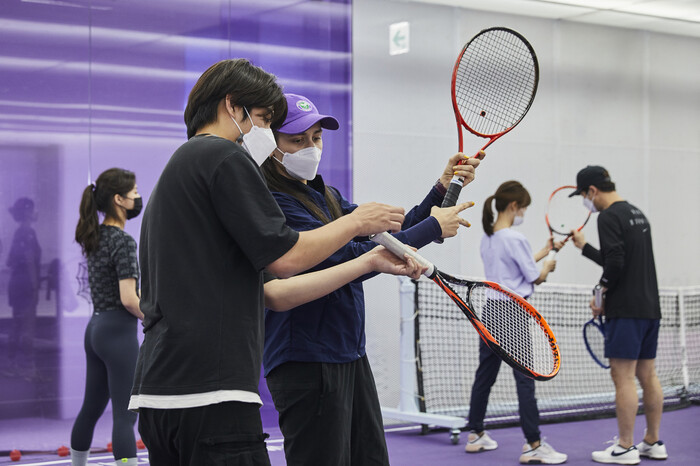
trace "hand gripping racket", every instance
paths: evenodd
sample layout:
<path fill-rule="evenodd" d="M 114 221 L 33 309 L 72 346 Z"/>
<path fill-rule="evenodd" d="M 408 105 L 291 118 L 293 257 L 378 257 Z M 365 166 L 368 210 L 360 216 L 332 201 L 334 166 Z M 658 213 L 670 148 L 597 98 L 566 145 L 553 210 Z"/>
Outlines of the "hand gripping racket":
<path fill-rule="evenodd" d="M 424 274 L 435 282 L 452 300 L 466 316 L 487 346 L 508 364 L 525 375 L 536 380 L 549 380 L 558 373 L 561 361 L 559 349 L 553 332 L 543 317 L 523 298 L 496 283 L 472 281 L 456 278 L 438 270 L 434 265 L 392 236 L 385 232 L 371 237 L 372 240 L 382 245 L 400 258 L 407 254 L 423 266 L 428 268 Z M 466 295 L 460 296 L 451 285 L 466 289 Z"/>
<path fill-rule="evenodd" d="M 577 189 L 575 186 L 563 186 L 554 190 L 550 195 L 545 219 L 551 235 L 557 234 L 565 237 L 564 244 L 570 239 L 572 230 L 580 231 L 586 224 L 590 218 L 591 212 L 576 198 L 568 196 Z M 548 254 L 547 260 L 553 260 L 558 250 L 554 248 Z"/>
<path fill-rule="evenodd" d="M 610 369 L 609 362 L 604 353 L 605 337 L 605 331 L 604 324 L 600 315 L 591 319 L 584 325 L 583 332 L 584 343 L 593 360 L 604 369 Z M 596 307 L 600 308 L 603 302 L 602 293 L 602 288 L 598 284 L 593 291 Z"/>
<path fill-rule="evenodd" d="M 454 66 L 451 85 L 452 101 L 458 129 L 459 152 L 463 151 L 462 126 L 477 136 L 490 139 L 480 150 L 485 149 L 496 140 L 514 128 L 522 119 L 528 111 L 535 97 L 539 78 L 539 70 L 537 58 L 533 48 L 523 36 L 515 31 L 501 26 L 483 30 L 471 39 L 463 48 Z M 455 206 L 463 185 L 463 179 L 456 176 L 452 179 L 441 207 Z"/>

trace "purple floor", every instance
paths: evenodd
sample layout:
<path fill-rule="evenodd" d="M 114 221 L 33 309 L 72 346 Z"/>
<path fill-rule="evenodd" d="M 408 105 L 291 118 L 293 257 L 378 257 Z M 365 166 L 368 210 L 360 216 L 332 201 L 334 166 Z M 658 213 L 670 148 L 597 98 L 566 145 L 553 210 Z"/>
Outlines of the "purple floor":
<path fill-rule="evenodd" d="M 466 433 L 461 434 L 459 445 L 451 445 L 447 431 L 420 435 L 419 429 L 395 432 L 388 428 L 386 436 L 392 465 L 398 466 L 429 465 L 449 466 L 454 465 L 517 465 L 524 438 L 519 427 L 490 430 L 490 434 L 500 445 L 495 451 L 473 454 L 464 453 Z M 613 439 L 617 431 L 616 420 L 612 418 L 605 419 L 542 425 L 541 431 L 546 440 L 559 451 L 568 455 L 567 465 L 589 465 L 596 464 L 591 459 L 591 451 L 604 449 L 610 446 L 604 442 Z M 664 463 L 644 459 L 641 464 L 678 465 L 696 465 L 700 463 L 693 449 L 700 439 L 700 406 L 693 406 L 680 410 L 665 412 L 662 419 L 662 439 L 666 443 L 670 456 Z M 635 442 L 641 441 L 644 433 L 645 421 L 643 416 L 638 416 L 635 425 Z"/>
<path fill-rule="evenodd" d="M 499 448 L 494 451 L 477 454 L 465 454 L 464 449 L 466 433 L 461 434 L 459 445 L 452 445 L 446 430 L 422 435 L 418 426 L 388 428 L 386 435 L 392 466 L 435 465 L 447 466 L 456 465 L 516 465 L 524 440 L 519 427 L 495 429 L 490 431 L 492 437 L 499 442 Z M 546 440 L 558 450 L 569 455 L 568 465 L 594 465 L 590 458 L 590 451 L 607 448 L 606 441 L 612 439 L 616 432 L 616 422 L 614 418 L 545 425 L 540 427 Z M 669 459 L 662 463 L 643 460 L 641 464 L 692 465 L 700 463 L 693 449 L 700 439 L 700 406 L 692 406 L 687 408 L 664 413 L 662 421 L 662 437 L 669 449 Z M 36 423 L 17 422 L 12 425 L 0 424 L 0 450 L 15 448 L 22 439 L 30 437 L 37 428 Z M 272 466 L 285 466 L 281 435 L 277 427 L 267 422 L 268 418 L 264 416 L 267 432 L 271 435 L 267 443 Z M 12 462 L 6 457 L 0 457 L 0 464 L 49 465 L 68 465 L 71 461 L 54 455 L 37 455 L 23 457 L 20 462 Z M 54 438 L 59 439 L 56 445 L 67 444 L 70 425 L 64 421 L 52 421 L 52 425 L 47 425 L 47 421 L 42 421 L 41 429 L 55 432 Z M 109 441 L 109 418 L 105 422 L 101 421 L 96 431 L 94 445 L 101 446 Z M 105 464 L 112 460 L 109 454 L 96 454 L 91 457 L 91 465 Z M 638 416 L 635 431 L 635 441 L 641 441 L 644 429 L 644 416 Z M 145 452 L 140 455 L 142 464 L 148 464 Z"/>

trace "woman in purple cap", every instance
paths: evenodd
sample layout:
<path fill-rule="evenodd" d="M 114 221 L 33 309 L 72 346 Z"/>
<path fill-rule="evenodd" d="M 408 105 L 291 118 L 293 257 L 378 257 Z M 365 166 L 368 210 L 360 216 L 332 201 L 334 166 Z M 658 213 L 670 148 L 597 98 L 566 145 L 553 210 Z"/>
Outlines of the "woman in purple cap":
<path fill-rule="evenodd" d="M 373 376 L 365 351 L 365 309 L 362 281 L 377 275 L 371 272 L 320 298 L 284 312 L 266 310 L 264 363 L 265 375 L 279 418 L 280 427 L 284 438 L 285 455 L 288 465 L 389 465 L 379 401 Z M 275 133 L 277 149 L 260 167 L 269 187 L 285 215 L 287 225 L 298 231 L 315 229 L 353 211 L 357 206 L 347 201 L 336 188 L 326 185 L 317 171 L 323 148 L 322 134 L 324 129 L 337 130 L 340 124 L 334 117 L 320 114 L 312 102 L 301 95 L 286 94 L 288 113 L 284 123 Z M 470 226 L 458 213 L 474 204 L 470 202 L 449 208 L 440 208 L 447 187 L 454 173 L 470 182 L 480 161 L 458 153 L 450 158 L 446 167 L 424 200 L 407 214 L 401 231 L 394 236 L 417 249 L 437 239 L 455 236 L 460 225 Z M 375 247 L 375 243 L 364 238 L 352 241 L 310 271 L 321 270 L 353 259 Z M 468 159 L 464 165 L 456 165 L 461 159 Z"/>

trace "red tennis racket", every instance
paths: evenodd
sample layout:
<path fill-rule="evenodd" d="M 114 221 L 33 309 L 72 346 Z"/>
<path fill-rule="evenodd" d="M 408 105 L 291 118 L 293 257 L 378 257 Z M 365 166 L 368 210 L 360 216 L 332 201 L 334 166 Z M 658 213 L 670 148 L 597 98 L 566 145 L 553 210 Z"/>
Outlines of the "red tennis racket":
<path fill-rule="evenodd" d="M 534 50 L 528 41 L 520 34 L 510 29 L 502 27 L 494 27 L 483 30 L 471 39 L 463 48 L 454 66 L 451 85 L 453 107 L 458 128 L 459 152 L 463 152 L 463 141 L 462 126 L 477 136 L 490 139 L 480 150 L 485 149 L 496 140 L 514 128 L 522 119 L 530 108 L 536 93 L 539 77 L 538 61 Z M 455 206 L 463 185 L 463 178 L 454 176 L 442 203 L 442 207 Z"/>
<path fill-rule="evenodd" d="M 580 198 L 569 196 L 576 190 L 576 186 L 563 186 L 554 190 L 549 197 L 547 211 L 545 217 L 546 222 L 551 235 L 557 234 L 565 237 L 564 244 L 570 239 L 573 230 L 580 231 L 587 223 L 592 213 L 581 202 Z M 549 253 L 547 260 L 553 260 L 559 249 L 553 248 Z"/>
<path fill-rule="evenodd" d="M 438 270 L 434 265 L 390 234 L 382 233 L 370 238 L 402 259 L 406 253 L 427 269 L 424 274 L 434 282 L 445 292 L 464 314 L 490 349 L 509 365 L 527 376 L 536 380 L 549 380 L 559 372 L 561 360 L 559 349 L 553 332 L 541 314 L 523 298 L 497 283 L 485 281 L 471 281 L 455 277 Z"/>

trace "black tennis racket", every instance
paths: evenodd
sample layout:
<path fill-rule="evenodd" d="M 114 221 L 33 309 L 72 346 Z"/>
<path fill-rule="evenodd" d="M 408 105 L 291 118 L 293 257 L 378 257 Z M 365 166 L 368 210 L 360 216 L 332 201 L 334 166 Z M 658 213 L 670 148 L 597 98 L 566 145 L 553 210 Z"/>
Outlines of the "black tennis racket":
<path fill-rule="evenodd" d="M 554 190 L 549 197 L 547 211 L 545 217 L 546 222 L 551 235 L 556 234 L 565 237 L 564 244 L 568 241 L 572 235 L 572 230 L 580 231 L 587 223 L 591 216 L 591 212 L 576 198 L 569 196 L 576 190 L 576 186 L 563 186 Z M 547 260 L 553 260 L 558 250 L 554 248 L 549 252 Z"/>
<path fill-rule="evenodd" d="M 605 369 L 610 369 L 608 358 L 605 357 L 605 329 L 601 314 L 589 320 L 583 327 L 583 336 L 585 345 L 593 360 L 600 366 Z M 596 307 L 600 308 L 603 302 L 602 288 L 598 284 L 593 290 Z"/>
<path fill-rule="evenodd" d="M 511 366 L 529 377 L 538 380 L 549 380 L 558 373 L 561 361 L 559 349 L 554 334 L 545 320 L 533 306 L 520 296 L 496 283 L 464 280 L 439 271 L 434 265 L 388 233 L 381 233 L 370 238 L 402 259 L 406 253 L 427 269 L 424 274 L 438 285 L 452 300 L 466 316 L 487 346 Z M 453 285 L 465 291 L 461 296 L 454 290 Z"/>
<path fill-rule="evenodd" d="M 464 46 L 454 65 L 451 84 L 452 102 L 458 129 L 459 152 L 463 151 L 462 126 L 477 136 L 490 139 L 480 150 L 485 149 L 496 140 L 511 130 L 521 121 L 532 105 L 537 89 L 539 77 L 539 69 L 537 57 L 530 43 L 518 32 L 502 27 L 494 27 L 481 31 Z M 455 206 L 463 185 L 463 178 L 454 176 L 442 203 L 442 207 Z"/>

